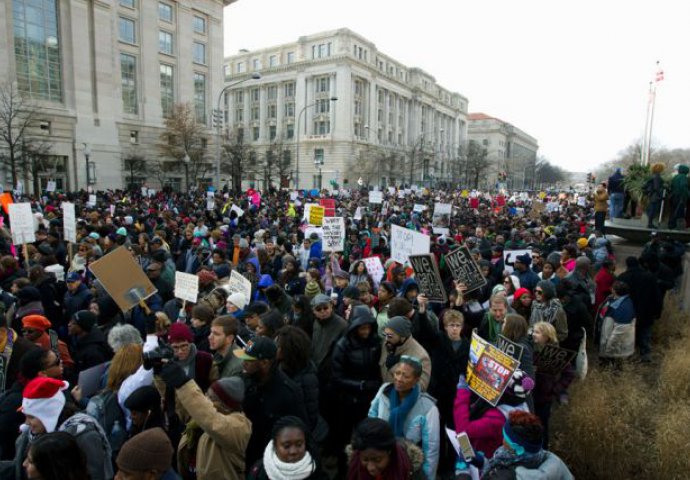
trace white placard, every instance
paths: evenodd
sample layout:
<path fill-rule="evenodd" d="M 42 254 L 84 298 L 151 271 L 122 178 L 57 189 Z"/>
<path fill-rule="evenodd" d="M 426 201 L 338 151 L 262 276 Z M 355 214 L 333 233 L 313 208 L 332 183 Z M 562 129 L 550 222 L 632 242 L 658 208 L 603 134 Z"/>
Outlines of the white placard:
<path fill-rule="evenodd" d="M 109 207 L 109 209 L 111 217 L 112 217 L 116 214 L 115 213 L 116 208 L 114 204 L 110 204 Z"/>
<path fill-rule="evenodd" d="M 215 209 L 215 200 L 212 198 L 208 198 L 206 204 L 206 209 L 210 211 Z"/>
<path fill-rule="evenodd" d="M 237 292 L 244 294 L 247 302 L 251 302 L 251 293 L 252 289 L 251 282 L 239 273 L 237 271 L 233 270 L 230 275 L 229 281 L 226 287 L 230 294 Z"/>
<path fill-rule="evenodd" d="M 305 238 L 310 238 L 310 237 L 312 233 L 316 233 L 321 241 L 322 240 L 323 240 L 323 227 L 313 226 L 309 225 L 305 230 Z"/>
<path fill-rule="evenodd" d="M 9 205 L 9 212 L 11 231 L 13 242 L 16 245 L 20 245 L 35 242 L 34 218 L 31 209 L 30 203 L 14 203 Z"/>
<path fill-rule="evenodd" d="M 427 208 L 425 205 L 421 204 L 414 204 L 413 211 L 414 212 L 420 213 L 424 212 Z"/>
<path fill-rule="evenodd" d="M 243 210 L 239 207 L 233 204 L 231 207 L 231 211 L 233 211 L 237 214 L 238 218 L 243 216 L 244 214 L 244 210 Z"/>
<path fill-rule="evenodd" d="M 141 195 L 145 197 L 146 196 L 148 195 L 148 188 L 144 186 L 145 187 L 141 187 Z"/>
<path fill-rule="evenodd" d="M 380 191 L 373 191 L 369 192 L 369 203 L 376 204 L 381 204 L 383 201 L 383 193 Z"/>
<path fill-rule="evenodd" d="M 357 207 L 353 219 L 356 220 L 361 220 L 362 218 L 362 216 L 361 207 Z"/>
<path fill-rule="evenodd" d="M 531 257 L 532 249 L 515 249 L 513 250 L 504 250 L 503 254 L 504 260 L 504 270 L 510 273 L 514 272 L 513 264 L 517 256 L 527 254 Z"/>
<path fill-rule="evenodd" d="M 375 284 L 374 286 L 378 289 L 380 283 L 384 276 L 385 272 L 383 266 L 379 257 L 369 257 L 362 259 L 365 265 L 368 272 Z"/>
<path fill-rule="evenodd" d="M 55 192 L 56 190 L 56 181 L 50 180 L 47 182 L 46 191 L 47 192 Z"/>
<path fill-rule="evenodd" d="M 294 202 L 298 197 L 298 192 L 294 191 L 293 191 L 291 192 L 290 193 L 290 200 Z"/>
<path fill-rule="evenodd" d="M 430 237 L 415 231 L 392 224 L 391 233 L 391 258 L 404 265 L 408 260 L 409 255 L 422 254 L 430 253 Z"/>
<path fill-rule="evenodd" d="M 322 225 L 323 233 L 323 246 L 322 248 L 324 252 L 337 252 L 344 251 L 345 235 L 345 228 L 344 219 L 341 217 L 324 217 Z"/>
<path fill-rule="evenodd" d="M 215 192 L 211 191 L 207 191 L 206 194 L 207 198 L 214 198 L 215 194 Z"/>
<path fill-rule="evenodd" d="M 199 278 L 197 275 L 176 271 L 175 276 L 175 282 L 174 295 L 175 297 L 192 303 L 196 303 L 198 299 L 199 283 Z"/>
<path fill-rule="evenodd" d="M 154 197 L 156 193 L 156 190 L 154 189 L 149 188 L 148 191 L 148 196 L 150 197 Z"/>
<path fill-rule="evenodd" d="M 66 241 L 73 243 L 77 243 L 76 230 L 76 222 L 75 207 L 73 203 L 69 202 L 62 202 L 63 218 L 63 225 L 64 237 Z"/>
<path fill-rule="evenodd" d="M 390 186 L 392 187 L 388 187 L 388 191 L 390 195 L 395 195 L 396 191 L 395 187 L 394 187 Z"/>
<path fill-rule="evenodd" d="M 95 207 L 97 203 L 97 196 L 94 194 L 90 194 L 88 198 L 87 206 L 91 207 Z"/>
<path fill-rule="evenodd" d="M 451 215 L 452 211 L 452 204 L 446 203 L 435 203 L 433 216 L 435 217 L 443 215 Z"/>

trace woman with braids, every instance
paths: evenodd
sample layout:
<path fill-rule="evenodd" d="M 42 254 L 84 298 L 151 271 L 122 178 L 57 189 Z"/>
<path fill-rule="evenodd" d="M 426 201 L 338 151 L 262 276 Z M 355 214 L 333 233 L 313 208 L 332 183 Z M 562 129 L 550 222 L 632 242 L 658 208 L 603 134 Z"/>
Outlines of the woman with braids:
<path fill-rule="evenodd" d="M 321 469 L 317 456 L 317 449 L 312 439 L 308 428 L 300 418 L 292 416 L 286 416 L 277 420 L 272 431 L 271 440 L 266 447 L 263 456 L 250 470 L 247 476 L 247 480 L 327 480 L 328 476 Z"/>
<path fill-rule="evenodd" d="M 410 442 L 403 440 L 397 440 L 389 424 L 384 420 L 377 418 L 368 418 L 357 424 L 352 437 L 352 444 L 346 449 L 350 459 L 347 475 L 347 480 L 397 480 L 401 479 L 422 480 L 427 478 L 424 474 L 422 467 L 424 456 L 420 448 Z"/>

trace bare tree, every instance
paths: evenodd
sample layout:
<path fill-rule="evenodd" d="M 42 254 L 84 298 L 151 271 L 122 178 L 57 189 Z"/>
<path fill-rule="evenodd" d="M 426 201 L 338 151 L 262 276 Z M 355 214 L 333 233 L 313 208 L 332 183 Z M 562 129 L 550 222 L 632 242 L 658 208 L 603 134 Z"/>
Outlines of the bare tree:
<path fill-rule="evenodd" d="M 546 185 L 550 186 L 559 182 L 563 182 L 567 180 L 568 176 L 567 172 L 565 170 L 558 166 L 551 164 L 549 160 L 543 157 L 538 157 L 535 165 L 534 186 L 536 188 L 541 188 Z"/>
<path fill-rule="evenodd" d="M 488 150 L 473 140 L 468 141 L 466 160 L 467 164 L 466 166 L 467 170 L 468 180 L 472 179 L 472 185 L 475 189 L 479 187 L 479 183 L 480 177 L 484 176 L 488 171 L 490 167 L 490 162 L 487 157 L 488 157 Z"/>
<path fill-rule="evenodd" d="M 146 159 L 141 155 L 134 153 L 130 153 L 125 156 L 123 160 L 123 168 L 129 175 L 128 189 L 134 189 L 138 186 L 135 183 L 135 177 L 145 177 L 148 175 L 149 171 L 148 165 Z"/>
<path fill-rule="evenodd" d="M 234 130 L 224 141 L 222 146 L 221 165 L 221 172 L 230 175 L 232 179 L 232 189 L 236 192 L 241 192 L 243 174 L 255 170 L 256 165 L 252 165 L 252 160 L 257 164 L 257 158 L 256 153 L 252 147 L 244 143 L 243 137 L 238 130 Z"/>
<path fill-rule="evenodd" d="M 359 154 L 353 163 L 353 170 L 354 174 L 357 178 L 355 180 L 361 177 L 365 185 L 368 187 L 372 182 L 373 177 L 375 177 L 377 170 L 376 163 L 374 159 L 375 157 L 370 154 L 370 151 L 364 151 L 360 150 Z"/>
<path fill-rule="evenodd" d="M 211 169 L 211 165 L 207 160 L 206 153 L 207 138 L 205 134 L 206 127 L 197 120 L 194 106 L 189 103 L 178 103 L 173 106 L 171 114 L 165 121 L 165 129 L 160 138 L 159 150 L 167 157 L 171 159 L 175 169 L 183 168 L 185 172 L 185 177 L 186 188 L 190 187 L 190 177 L 195 184 L 197 179 L 204 176 Z"/>

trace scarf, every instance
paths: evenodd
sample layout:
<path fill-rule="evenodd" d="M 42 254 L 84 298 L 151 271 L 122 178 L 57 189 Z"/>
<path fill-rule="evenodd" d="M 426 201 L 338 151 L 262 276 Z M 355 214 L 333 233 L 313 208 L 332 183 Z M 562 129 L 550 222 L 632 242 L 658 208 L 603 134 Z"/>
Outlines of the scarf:
<path fill-rule="evenodd" d="M 408 414 L 419 398 L 420 390 L 418 383 L 410 392 L 405 399 L 401 403 L 398 394 L 395 388 L 391 388 L 388 394 L 390 403 L 390 411 L 388 423 L 391 425 L 394 434 L 396 438 L 404 438 L 404 424 Z"/>
<path fill-rule="evenodd" d="M 549 300 L 546 302 L 533 302 L 533 307 L 531 315 L 530 322 L 532 324 L 542 321 L 552 324 L 554 321 L 559 308 L 562 308 L 560 301 L 554 298 Z"/>
<path fill-rule="evenodd" d="M 488 323 L 488 337 L 489 338 L 485 339 L 491 343 L 495 343 L 498 338 L 498 336 L 501 332 L 501 328 L 500 323 L 495 320 L 491 313 L 487 313 Z"/>
<path fill-rule="evenodd" d="M 178 359 L 176 363 L 182 367 L 186 374 L 189 378 L 194 379 L 195 375 L 196 358 L 197 350 L 195 343 L 190 343 L 190 351 L 187 359 L 183 361 Z"/>
<path fill-rule="evenodd" d="M 502 446 L 501 445 L 494 453 L 493 457 L 487 462 L 486 462 L 482 471 L 482 477 L 495 468 L 504 468 L 521 466 L 530 469 L 534 469 L 546 460 L 546 453 L 543 449 L 535 453 L 526 452 L 519 456 Z"/>
<path fill-rule="evenodd" d="M 308 450 L 302 459 L 294 463 L 285 463 L 276 456 L 273 440 L 271 440 L 264 450 L 263 459 L 264 468 L 270 480 L 302 480 L 308 478 L 316 470 L 316 466 Z"/>

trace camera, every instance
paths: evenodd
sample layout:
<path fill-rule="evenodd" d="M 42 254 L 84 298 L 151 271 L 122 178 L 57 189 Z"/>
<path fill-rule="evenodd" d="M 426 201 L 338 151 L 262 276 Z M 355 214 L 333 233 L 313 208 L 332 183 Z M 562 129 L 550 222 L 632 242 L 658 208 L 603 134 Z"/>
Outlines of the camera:
<path fill-rule="evenodd" d="M 154 373 L 158 374 L 161 370 L 164 364 L 172 360 L 174 356 L 172 348 L 168 345 L 162 345 L 153 350 L 143 353 L 143 365 L 146 370 L 153 369 Z"/>

